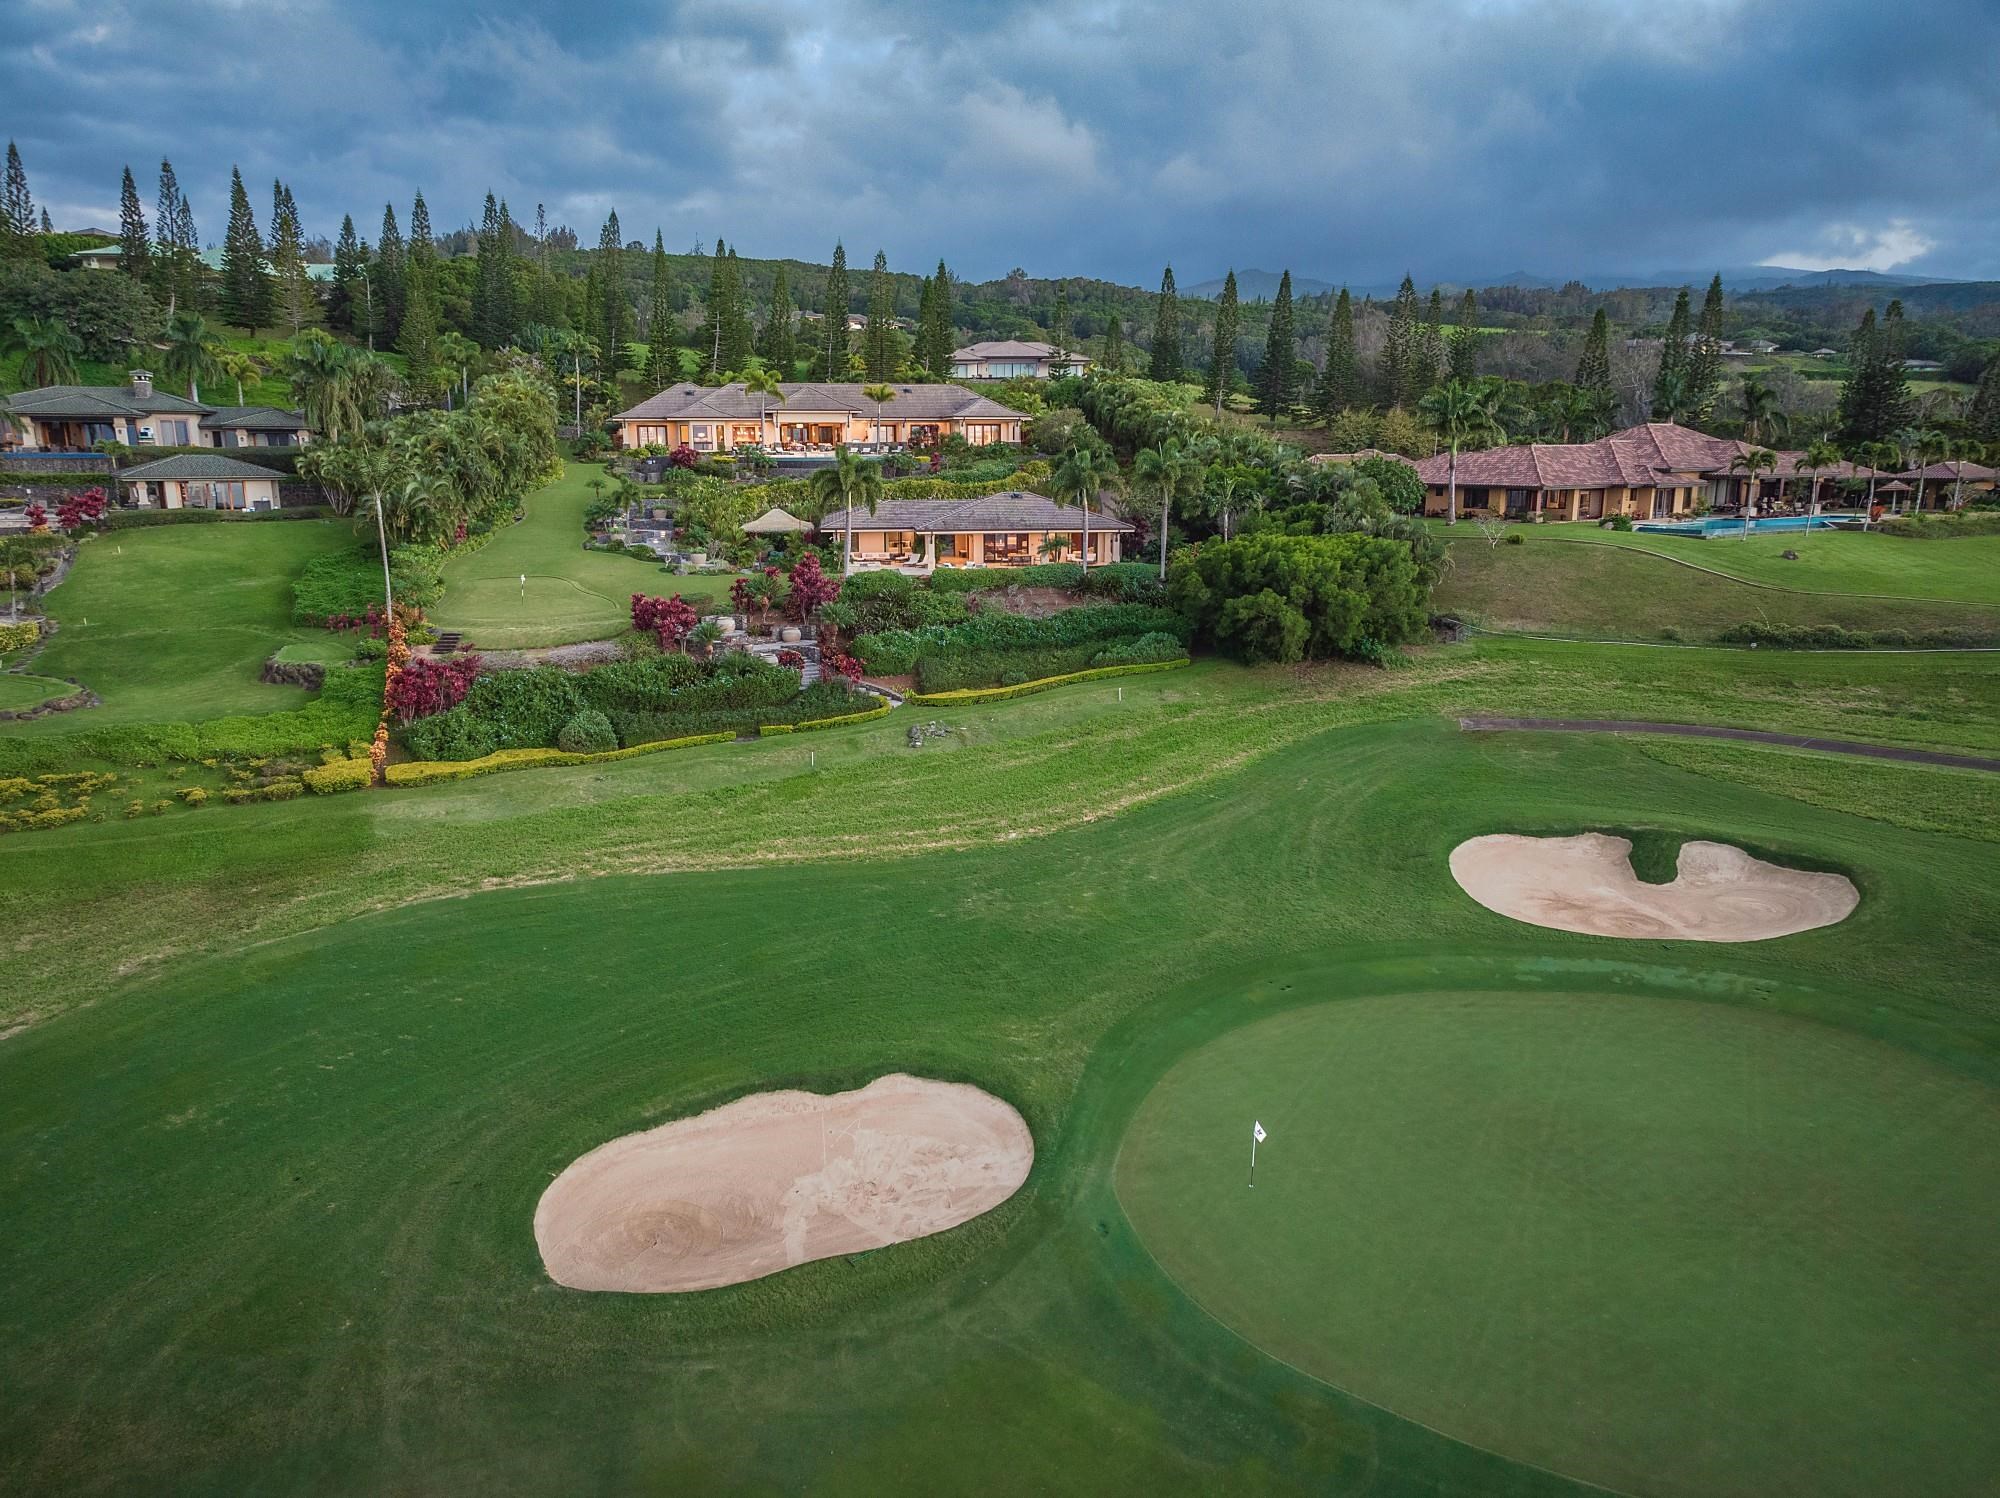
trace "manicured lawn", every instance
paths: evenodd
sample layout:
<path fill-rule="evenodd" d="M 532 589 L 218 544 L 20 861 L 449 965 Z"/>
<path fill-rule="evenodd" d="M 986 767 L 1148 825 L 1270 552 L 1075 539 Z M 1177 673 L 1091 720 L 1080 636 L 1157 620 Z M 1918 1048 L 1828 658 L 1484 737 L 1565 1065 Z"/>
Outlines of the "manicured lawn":
<path fill-rule="evenodd" d="M 1522 545 L 1494 545 L 1462 525 L 1451 533 L 1451 566 L 1433 597 L 1436 608 L 1461 615 L 1487 629 L 1596 638 L 1710 640 L 1733 625 L 1752 623 L 1808 625 L 1833 624 L 1856 630 L 1959 630 L 1979 632 L 2000 643 L 2000 582 L 1988 585 L 1988 605 L 1780 590 L 1676 564 L 1644 537 L 1645 546 L 1577 544 L 1559 537 L 1568 527 L 1515 527 L 1506 533 L 1525 537 Z M 1952 564 L 1960 547 L 1986 545 L 1987 538 L 1935 543 L 1814 535 L 1800 548 L 1802 557 L 1818 560 L 1823 541 L 1830 560 L 1835 543 L 1864 542 L 1875 549 L 1894 548 L 1887 560 L 1900 561 L 1943 550 L 1942 561 Z M 1755 570 L 1762 552 L 1784 549 L 1779 543 L 1670 540 L 1672 553 L 1709 568 L 1738 561 L 1737 551 L 1746 547 L 1754 554 L 1741 559 L 1743 575 Z M 1807 570 L 1777 572 L 1772 575 L 1804 587 L 1817 585 Z M 1989 567 L 2000 568 L 2000 548 L 1983 554 Z M 1806 564 L 1779 562 L 1777 568 L 1797 569 Z M 1592 539 L 1620 534 L 1591 531 Z"/>
<path fill-rule="evenodd" d="M 104 705 L 85 714 L 90 727 L 141 721 L 190 721 L 238 713 L 264 713 L 297 706 L 309 695 L 297 688 L 266 685 L 257 680 L 263 661 L 280 646 L 325 636 L 291 625 L 291 583 L 307 559 L 355 545 L 352 529 L 345 521 L 291 520 L 180 525 L 113 533 L 84 542 L 71 575 L 46 598 L 47 612 L 60 626 L 34 663 L 38 673 L 75 678 L 101 695 Z M 58 732 L 87 725 L 71 713 L 24 724 L 0 724 L 0 733 Z"/>
<path fill-rule="evenodd" d="M 1418 994 L 1303 1007 L 1226 1033 L 1174 1066 L 1139 1110 L 1118 1158 L 1117 1189 L 1145 1244 L 1184 1291 L 1258 1347 L 1369 1401 L 1488 1449 L 1622 1491 L 1691 1495 L 1976 1490 L 2000 1450 L 1987 1405 L 2000 1259 L 1984 1242 L 2000 1201 L 2000 1109 L 1990 1086 L 1832 1026 L 1673 999 L 1584 994 Z M 1254 1188 L 1245 1190 L 1251 1119 L 1266 1126 Z M 1920 1482 L 1909 1453 L 1931 1453 Z"/>
<path fill-rule="evenodd" d="M 1705 540 L 1679 536 L 1603 530 L 1592 524 L 1561 524 L 1534 528 L 1533 539 L 1569 539 L 1646 550 L 1749 581 L 1791 589 L 1967 602 L 2000 607 L 2000 537 L 1973 537 L 1943 541 L 1914 541 L 1868 533 L 1819 532 L 1758 535 L 1742 538 Z M 1795 562 L 1782 558 L 1787 549 L 1799 553 Z"/>
<path fill-rule="evenodd" d="M 1132 1231 L 1111 1189 L 1118 1141 L 1163 1073 L 1249 1021 L 1396 995 L 1521 994 L 1580 1012 L 1647 999 L 1689 1038 L 1633 1065 L 1609 1039 L 1547 1059 L 1507 1036 L 1494 1073 L 1549 1076 L 1565 1109 L 1601 1100 L 1683 1125 L 1652 1138 L 1660 1178 L 1685 1191 L 1729 1116 L 1710 1116 L 1732 1079 L 1763 1097 L 1743 1036 L 1815 1031 L 1770 1083 L 1771 1139 L 1791 1139 L 1812 1107 L 1842 1141 L 1877 1107 L 1903 1107 L 1865 1151 L 1739 1161 L 1767 1192 L 1706 1203 L 1740 1241 L 1817 1203 L 1828 1230 L 1901 1200 L 1903 1236 L 1800 1266 L 1893 1264 L 1893 1287 L 1834 1282 L 1745 1315 L 1735 1299 L 1697 1300 L 1679 1329 L 1638 1308 L 1544 1346 L 1485 1344 L 1498 1308 L 1467 1305 L 1456 1335 L 1463 1362 L 1560 1380 L 1559 1349 L 1587 1359 L 1605 1406 L 1634 1410 L 1713 1350 L 1716 1409 L 1660 1410 L 1647 1438 L 1696 1419 L 1717 1491 L 1977 1493 L 1995 1459 L 1990 1428 L 1955 1418 L 2000 1399 L 1991 1346 L 1997 1251 L 1939 1172 L 1976 1170 L 2000 1065 L 1991 845 L 1886 825 L 1671 767 L 1620 741 L 1458 734 L 1437 705 L 1553 671 L 1561 651 L 1517 658 L 1477 651 L 1403 673 L 1194 671 L 965 711 L 963 746 L 908 751 L 898 718 L 728 758 L 729 747 L 401 795 L 378 793 L 33 833 L 34 858 L 0 858 L 0 916 L 27 896 L 61 911 L 73 978 L 95 999 L 0 1042 L 0 1345 L 8 1348 L 0 1485 L 10 1491 L 581 1491 L 1578 1494 L 1577 1483 L 1526 1464 L 1531 1429 L 1490 1453 L 1464 1410 L 1430 1430 L 1270 1356 L 1205 1314 Z M 977 1082 L 1021 1107 L 1038 1141 L 1035 1174 L 1005 1206 L 951 1233 L 694 1297 L 562 1292 L 541 1273 L 530 1218 L 552 1173 L 614 1135 L 771 1085 L 846 1086 L 895 1068 Z M 1632 944 L 1523 927 L 1473 905 L 1448 878 L 1446 852 L 1473 833 L 1596 825 L 1730 837 L 1851 869 L 1864 902 L 1841 926 L 1765 945 Z M 1594 1284 L 1663 1293 L 1647 1242 L 1555 1234 Z M 1889 1197 L 1864 1196 L 1938 1124 L 1900 1079 L 1949 1073 L 1964 1125 Z M 1466 1129 L 1417 1046 L 1383 1061 L 1415 1087 L 1382 1121 Z M 1643 1143 L 1584 1126 L 1568 1137 L 1571 1179 L 1629 1183 Z M 1886 1305 L 1923 1319 L 1935 1367 L 1862 1363 L 1912 1331 L 1836 1319 Z M 1470 1232 L 1455 1262 L 1492 1278 L 1537 1242 Z M 163 918 L 217 950 L 112 975 L 160 937 Z M 1603 683 L 1650 653 L 1567 650 L 1569 686 Z M 1782 1474 L 1744 1432 L 1826 1453 Z M 1486 1131 L 1495 1170 L 1524 1168 L 1518 1132 Z M 1324 1057 L 1328 1081 L 1364 1083 L 1365 1058 Z M 414 895 L 549 876 L 452 901 Z M 1854 1420 L 1852 1395 L 1904 1380 Z M 97 905 L 125 908 L 134 937 L 99 921 Z M 1801 1067 L 1841 1085 L 1802 1097 Z"/>
<path fill-rule="evenodd" d="M 571 463 L 561 479 L 527 497 L 525 520 L 507 527 L 485 547 L 445 565 L 446 596 L 431 616 L 440 628 L 464 632 L 470 643 L 495 649 L 543 646 L 609 637 L 629 626 L 631 593 L 680 594 L 692 601 L 725 598 L 727 587 L 713 579 L 673 577 L 657 565 L 623 555 L 583 550 L 583 514 L 592 497 L 588 482 L 603 475 L 603 465 Z"/>
<path fill-rule="evenodd" d="M 16 711 L 36 707 L 45 701 L 72 693 L 77 689 L 64 681 L 43 676 L 0 673 L 0 710 Z"/>

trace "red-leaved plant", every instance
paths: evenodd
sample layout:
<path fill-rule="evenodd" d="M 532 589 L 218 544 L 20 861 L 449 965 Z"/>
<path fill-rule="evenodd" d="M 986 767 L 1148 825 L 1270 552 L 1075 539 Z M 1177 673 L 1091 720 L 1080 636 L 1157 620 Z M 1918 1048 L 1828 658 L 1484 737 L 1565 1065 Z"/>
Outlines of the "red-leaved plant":
<path fill-rule="evenodd" d="M 48 512 L 45 504 L 37 500 L 25 507 L 24 516 L 30 531 L 38 532 L 48 530 Z"/>
<path fill-rule="evenodd" d="M 669 455 L 669 461 L 672 466 L 684 469 L 694 469 L 699 461 L 699 456 L 693 448 L 685 443 L 672 449 Z"/>
<path fill-rule="evenodd" d="M 833 600 L 839 593 L 839 583 L 825 576 L 816 555 L 808 553 L 793 568 L 790 575 L 790 590 L 785 602 L 786 615 L 795 622 L 803 624 L 825 604 Z"/>
<path fill-rule="evenodd" d="M 650 597 L 635 593 L 631 598 L 631 615 L 633 627 L 638 630 L 654 632 L 663 650 L 679 648 L 698 621 L 697 611 L 677 594 L 669 598 Z"/>
<path fill-rule="evenodd" d="M 72 531 L 85 524 L 99 524 L 103 519 L 107 507 L 106 492 L 100 487 L 94 487 L 63 498 L 59 503 L 56 518 L 57 529 Z"/>
<path fill-rule="evenodd" d="M 858 683 L 864 674 L 861 662 L 853 656 L 839 651 L 822 654 L 822 670 L 845 677 L 849 682 Z"/>
<path fill-rule="evenodd" d="M 778 652 L 777 662 L 781 667 L 794 670 L 802 670 L 805 664 L 805 658 L 801 652 L 789 649 L 783 649 Z"/>
<path fill-rule="evenodd" d="M 413 658 L 391 677 L 385 689 L 386 706 L 405 726 L 417 718 L 444 712 L 462 702 L 480 671 L 481 659 L 476 653 L 440 660 L 429 658 Z"/>

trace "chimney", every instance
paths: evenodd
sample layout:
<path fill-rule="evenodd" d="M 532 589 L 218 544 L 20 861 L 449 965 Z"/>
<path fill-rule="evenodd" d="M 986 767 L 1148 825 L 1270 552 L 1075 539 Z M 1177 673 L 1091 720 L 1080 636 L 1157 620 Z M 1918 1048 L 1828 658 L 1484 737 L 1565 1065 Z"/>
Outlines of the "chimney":
<path fill-rule="evenodd" d="M 153 378 L 150 372 L 142 370 L 132 370 L 129 375 L 130 391 L 133 396 L 139 398 L 149 398 L 153 392 Z"/>

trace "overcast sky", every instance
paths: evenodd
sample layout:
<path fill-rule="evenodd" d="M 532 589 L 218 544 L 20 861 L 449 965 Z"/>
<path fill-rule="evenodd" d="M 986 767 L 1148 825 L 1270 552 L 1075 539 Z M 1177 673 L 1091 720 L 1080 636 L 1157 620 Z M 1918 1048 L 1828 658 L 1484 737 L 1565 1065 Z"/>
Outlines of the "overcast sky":
<path fill-rule="evenodd" d="M 862 263 L 880 246 L 898 268 L 923 269 L 943 256 L 961 276 L 1079 274 L 1152 285 L 1168 260 L 1185 286 L 1236 264 L 1345 281 L 1684 269 L 1766 263 L 2000 278 L 2000 4 L 1993 0 L 1179 0 L 649 0 L 620 4 L 438 0 L 0 0 L 0 131 L 19 141 L 35 195 L 61 227 L 115 226 L 120 167 L 132 165 L 150 216 L 160 155 L 172 158 L 206 244 L 220 241 L 230 165 L 242 166 L 262 226 L 274 175 L 290 183 L 312 233 L 333 234 L 344 211 L 371 240 L 389 198 L 403 221 L 420 186 L 440 230 L 472 221 L 489 186 L 528 222 L 538 201 L 590 241 L 614 206 L 629 239 L 662 228 L 672 249 L 725 235 L 742 253 L 824 259 L 837 235 Z"/>

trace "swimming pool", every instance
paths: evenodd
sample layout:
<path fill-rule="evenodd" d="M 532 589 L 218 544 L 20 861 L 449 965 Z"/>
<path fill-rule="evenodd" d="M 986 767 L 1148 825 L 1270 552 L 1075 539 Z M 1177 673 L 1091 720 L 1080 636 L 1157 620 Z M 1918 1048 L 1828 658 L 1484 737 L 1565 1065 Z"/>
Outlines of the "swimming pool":
<path fill-rule="evenodd" d="M 1641 521 L 1634 524 L 1634 531 L 1708 538 L 1741 535 L 1745 522 L 1739 517 L 1717 516 L 1670 522 Z M 1766 517 L 1755 520 L 1751 533 L 1756 534 L 1838 528 L 1845 525 L 1849 517 L 1823 516 Z"/>

